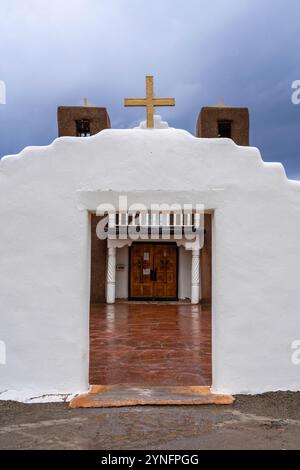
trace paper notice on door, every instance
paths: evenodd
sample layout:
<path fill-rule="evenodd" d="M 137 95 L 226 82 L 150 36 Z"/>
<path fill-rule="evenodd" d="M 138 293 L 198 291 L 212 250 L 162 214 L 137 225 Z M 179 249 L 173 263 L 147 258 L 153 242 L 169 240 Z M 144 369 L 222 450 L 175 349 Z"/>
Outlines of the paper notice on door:
<path fill-rule="evenodd" d="M 143 275 L 145 276 L 149 276 L 151 274 L 151 270 L 149 269 L 143 269 Z"/>
<path fill-rule="evenodd" d="M 149 261 L 150 257 L 150 253 L 149 252 L 145 252 L 144 255 L 144 261 Z"/>

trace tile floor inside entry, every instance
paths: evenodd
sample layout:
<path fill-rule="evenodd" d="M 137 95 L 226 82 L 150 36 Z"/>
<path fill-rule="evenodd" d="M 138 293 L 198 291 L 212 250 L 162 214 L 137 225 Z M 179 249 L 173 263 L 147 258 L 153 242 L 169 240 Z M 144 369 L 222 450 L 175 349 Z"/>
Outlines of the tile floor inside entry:
<path fill-rule="evenodd" d="M 90 384 L 99 385 L 124 385 L 142 387 L 177 386 L 196 386 L 211 385 L 211 310 L 209 306 L 196 306 L 186 303 L 179 304 L 137 303 L 119 303 L 115 305 L 108 305 L 104 304 L 91 306 L 90 332 Z"/>

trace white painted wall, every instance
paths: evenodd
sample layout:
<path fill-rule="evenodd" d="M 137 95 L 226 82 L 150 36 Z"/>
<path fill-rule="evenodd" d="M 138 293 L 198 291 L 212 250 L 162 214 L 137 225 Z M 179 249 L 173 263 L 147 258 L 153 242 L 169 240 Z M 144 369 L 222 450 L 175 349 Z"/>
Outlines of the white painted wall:
<path fill-rule="evenodd" d="M 129 271 L 129 250 L 128 246 L 121 248 L 117 249 L 117 265 L 125 265 L 125 271 L 118 271 L 117 269 L 116 276 L 116 299 L 128 299 L 128 293 Z"/>
<path fill-rule="evenodd" d="M 135 130 L 107 130 L 90 138 L 60 138 L 48 147 L 27 148 L 19 155 L 0 160 L 0 297 L 1 301 L 0 338 L 6 345 L 6 365 L 0 365 L 0 390 L 31 391 L 36 394 L 78 392 L 88 387 L 88 334 L 90 255 L 88 210 L 93 210 L 100 200 L 113 201 L 119 191 L 127 192 L 132 198 L 150 201 L 166 199 L 177 202 L 202 202 L 207 209 L 214 210 L 213 285 L 213 385 L 217 391 L 236 393 L 242 392 L 253 393 L 275 390 L 300 390 L 300 368 L 291 362 L 291 343 L 300 337 L 300 242 L 300 183 L 287 180 L 282 165 L 262 162 L 258 149 L 238 147 L 228 139 L 198 139 L 183 131 L 173 129 Z"/>
<path fill-rule="evenodd" d="M 191 299 L 191 273 L 192 255 L 192 251 L 188 251 L 183 247 L 179 247 L 179 268 L 178 291 L 178 295 L 180 300 Z"/>

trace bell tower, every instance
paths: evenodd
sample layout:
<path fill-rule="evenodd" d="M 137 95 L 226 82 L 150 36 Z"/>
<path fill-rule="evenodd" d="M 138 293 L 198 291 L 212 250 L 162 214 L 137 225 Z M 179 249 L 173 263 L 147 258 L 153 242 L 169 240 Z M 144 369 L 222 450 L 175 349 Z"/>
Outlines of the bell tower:
<path fill-rule="evenodd" d="M 231 138 L 237 145 L 244 146 L 249 146 L 249 135 L 250 125 L 249 112 L 248 108 L 234 107 L 225 106 L 222 99 L 219 106 L 202 108 L 199 115 L 197 123 L 196 134 L 197 137 L 208 138 Z"/>
<path fill-rule="evenodd" d="M 60 106 L 58 109 L 58 131 L 59 137 L 67 136 L 82 137 L 88 137 L 98 133 L 102 130 L 111 128 L 110 119 L 106 108 L 93 106 L 88 105 L 86 98 L 84 101 L 84 106 Z"/>

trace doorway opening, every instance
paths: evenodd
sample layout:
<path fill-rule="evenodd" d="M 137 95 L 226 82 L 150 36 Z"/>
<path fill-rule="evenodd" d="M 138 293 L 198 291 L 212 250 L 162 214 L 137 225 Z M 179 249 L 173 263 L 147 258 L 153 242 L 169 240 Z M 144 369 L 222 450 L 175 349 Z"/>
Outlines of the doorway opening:
<path fill-rule="evenodd" d="M 201 280 L 200 301 L 197 305 L 192 305 L 189 297 L 182 302 L 180 292 L 186 292 L 189 296 L 191 283 L 192 254 L 172 241 L 139 242 L 117 249 L 116 266 L 117 303 L 110 305 L 105 303 L 106 294 L 105 286 L 109 252 L 107 241 L 99 240 L 96 235 L 96 226 L 100 218 L 95 215 L 91 215 L 91 288 L 89 381 L 91 385 L 152 387 L 167 386 L 212 386 L 212 334 L 211 311 L 212 279 L 212 214 L 205 214 L 205 228 L 204 245 L 200 253 L 199 275 Z"/>

